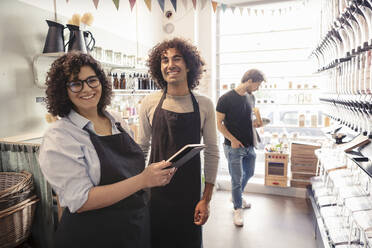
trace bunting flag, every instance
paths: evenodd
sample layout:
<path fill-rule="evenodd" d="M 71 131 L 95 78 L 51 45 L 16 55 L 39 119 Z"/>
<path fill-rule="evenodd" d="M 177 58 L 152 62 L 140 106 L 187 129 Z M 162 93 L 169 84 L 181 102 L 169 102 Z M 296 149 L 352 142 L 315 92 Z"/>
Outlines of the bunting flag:
<path fill-rule="evenodd" d="M 145 3 L 150 12 L 151 12 L 151 0 L 144 0 Z"/>
<path fill-rule="evenodd" d="M 195 10 L 196 8 L 196 0 L 192 0 L 192 1 L 194 8 Z"/>
<path fill-rule="evenodd" d="M 163 13 L 164 13 L 164 0 L 158 0 L 159 5 Z"/>
<path fill-rule="evenodd" d="M 221 6 L 224 13 L 227 7 L 227 5 L 225 4 L 221 4 Z"/>
<path fill-rule="evenodd" d="M 189 0 L 182 0 L 183 4 L 185 7 L 186 10 L 187 8 L 187 4 Z"/>
<path fill-rule="evenodd" d="M 201 3 L 201 10 L 203 10 L 208 0 L 202 0 L 200 1 Z"/>
<path fill-rule="evenodd" d="M 264 13 L 264 9 L 261 9 L 261 14 L 264 15 L 265 11 Z"/>
<path fill-rule="evenodd" d="M 114 3 L 118 11 L 119 7 L 119 4 L 120 0 L 113 0 Z"/>
<path fill-rule="evenodd" d="M 94 5 L 97 10 L 98 6 L 99 0 L 93 0 Z"/>
<path fill-rule="evenodd" d="M 132 12 L 134 6 L 136 2 L 136 0 L 129 0 L 131 9 Z"/>
<path fill-rule="evenodd" d="M 258 9 L 255 9 L 254 12 L 257 17 L 258 14 Z"/>
<path fill-rule="evenodd" d="M 248 15 L 249 17 L 251 14 L 251 9 L 249 8 L 247 9 Z"/>
<path fill-rule="evenodd" d="M 177 0 L 170 0 L 175 11 L 177 11 Z"/>
<path fill-rule="evenodd" d="M 212 5 L 214 13 L 216 13 L 217 5 L 218 3 L 214 1 L 210 2 L 212 3 Z"/>
<path fill-rule="evenodd" d="M 233 6 L 230 6 L 232 12 L 234 15 L 235 8 L 237 7 Z"/>
<path fill-rule="evenodd" d="M 243 7 L 239 7 L 240 13 L 242 16 L 244 8 Z"/>

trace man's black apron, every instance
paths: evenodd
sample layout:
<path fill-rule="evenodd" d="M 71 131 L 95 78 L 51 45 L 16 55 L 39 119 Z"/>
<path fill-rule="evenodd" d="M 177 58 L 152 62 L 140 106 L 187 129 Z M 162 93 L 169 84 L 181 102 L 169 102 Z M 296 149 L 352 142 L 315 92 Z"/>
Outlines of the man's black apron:
<path fill-rule="evenodd" d="M 66 207 L 64 211 L 56 233 L 55 242 L 55 247 L 67 248 L 76 247 L 98 247 L 115 247 L 146 248 L 150 247 L 149 224 L 148 208 L 147 204 L 148 198 L 147 194 L 142 190 L 108 207 L 79 213 L 71 213 Z M 98 155 L 100 161 L 101 171 L 101 176 L 99 185 L 106 185 L 118 182 L 136 175 L 140 173 L 144 170 L 145 164 L 144 156 L 142 150 L 124 130 L 119 123 L 115 123 L 121 133 L 108 136 L 99 136 L 85 128 L 88 133 Z"/>
<path fill-rule="evenodd" d="M 202 236 L 201 227 L 194 224 L 194 213 L 196 205 L 200 201 L 201 179 L 201 174 L 200 155 L 196 156 L 177 170 L 169 184 L 163 187 L 155 187 L 151 189 L 150 212 L 151 238 L 151 243 L 153 248 L 165 248 L 169 247 L 186 248 L 201 248 Z M 201 126 L 199 107 L 194 95 L 190 92 L 192 100 L 194 112 L 186 113 L 177 113 L 162 109 L 163 102 L 166 96 L 166 91 L 165 91 L 154 113 L 152 124 L 152 137 L 151 146 L 150 163 L 166 160 L 185 145 L 193 143 L 200 143 L 200 124 Z"/>

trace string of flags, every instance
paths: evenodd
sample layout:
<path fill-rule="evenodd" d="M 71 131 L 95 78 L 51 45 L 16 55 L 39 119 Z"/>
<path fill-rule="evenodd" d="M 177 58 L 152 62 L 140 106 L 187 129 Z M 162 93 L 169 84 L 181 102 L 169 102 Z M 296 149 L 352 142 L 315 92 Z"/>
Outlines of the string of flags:
<path fill-rule="evenodd" d="M 247 7 L 243 7 L 227 4 L 221 3 L 216 1 L 208 0 L 192 0 L 192 4 L 195 11 L 197 9 L 199 4 L 200 11 L 206 7 L 207 3 L 211 4 L 214 13 L 216 13 L 217 7 L 220 7 L 224 14 L 228 8 L 234 13 L 235 9 L 239 9 L 241 16 L 243 13 L 244 9 L 247 9 L 248 16 L 254 13 L 256 15 L 260 14 L 264 15 L 270 12 L 272 16 L 276 11 L 280 15 L 285 14 L 292 11 L 293 8 L 290 6 L 283 8 L 275 9 L 252 9 Z M 157 0 L 157 1 L 162 12 L 164 12 L 165 4 L 165 0 Z M 153 10 L 152 9 L 152 0 L 143 0 L 145 3 L 149 11 Z M 169 0 L 173 8 L 177 13 L 177 0 Z M 120 0 L 111 0 L 115 6 L 117 10 L 119 10 L 120 4 Z M 131 11 L 135 5 L 137 0 L 128 0 L 130 5 Z M 93 3 L 96 9 L 98 9 L 99 3 L 100 0 L 92 0 Z M 186 9 L 190 0 L 180 0 Z M 310 0 L 298 0 L 305 6 Z M 65 0 L 68 4 L 70 0 Z M 76 0 L 72 0 L 70 1 L 78 1 Z"/>

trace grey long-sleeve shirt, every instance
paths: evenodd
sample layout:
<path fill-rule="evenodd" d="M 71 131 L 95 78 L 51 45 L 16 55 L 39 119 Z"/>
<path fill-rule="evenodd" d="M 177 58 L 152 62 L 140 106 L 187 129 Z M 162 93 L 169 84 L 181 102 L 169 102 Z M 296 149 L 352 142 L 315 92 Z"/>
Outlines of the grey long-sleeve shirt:
<path fill-rule="evenodd" d="M 206 147 L 204 151 L 204 173 L 206 182 L 214 184 L 216 179 L 218 167 L 219 155 L 219 151 L 217 143 L 216 118 L 213 103 L 208 97 L 195 93 L 194 94 L 199 105 L 201 124 L 201 136 Z M 142 101 L 139 116 L 140 121 L 138 142 L 146 157 L 146 159 L 150 148 L 153 115 L 163 93 L 161 90 L 145 97 Z M 194 112 L 190 94 L 183 96 L 172 96 L 167 94 L 162 107 L 167 110 L 180 113 Z"/>

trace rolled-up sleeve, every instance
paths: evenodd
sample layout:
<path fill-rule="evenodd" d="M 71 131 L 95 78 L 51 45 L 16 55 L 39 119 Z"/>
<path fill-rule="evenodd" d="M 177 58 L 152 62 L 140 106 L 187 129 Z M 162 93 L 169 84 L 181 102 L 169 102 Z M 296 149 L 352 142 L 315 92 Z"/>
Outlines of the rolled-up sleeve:
<path fill-rule="evenodd" d="M 62 130 L 49 130 L 44 136 L 43 142 L 40 149 L 39 158 L 39 164 L 44 175 L 58 196 L 61 206 L 65 206 L 69 208 L 70 212 L 75 212 L 87 201 L 89 191 L 94 185 L 88 174 L 87 164 L 85 154 L 88 152 L 83 150 L 88 149 L 82 145 L 70 135 Z"/>
<path fill-rule="evenodd" d="M 202 128 L 202 134 L 205 145 L 206 143 L 206 148 L 204 152 L 205 162 L 204 167 L 205 181 L 212 184 L 215 184 L 218 169 L 219 157 L 219 150 L 217 142 L 217 137 L 216 118 L 213 103 L 208 99 L 205 106 L 207 110 L 206 115 L 205 121 Z"/>

